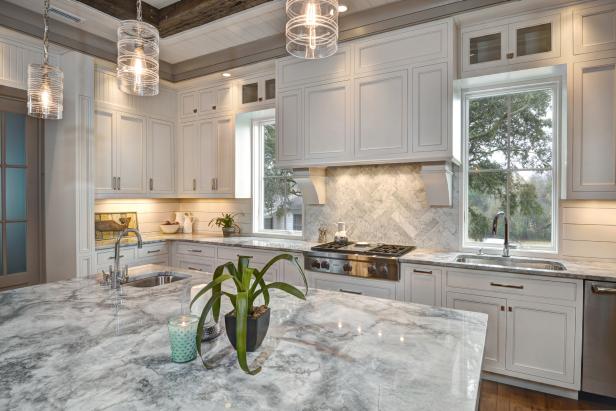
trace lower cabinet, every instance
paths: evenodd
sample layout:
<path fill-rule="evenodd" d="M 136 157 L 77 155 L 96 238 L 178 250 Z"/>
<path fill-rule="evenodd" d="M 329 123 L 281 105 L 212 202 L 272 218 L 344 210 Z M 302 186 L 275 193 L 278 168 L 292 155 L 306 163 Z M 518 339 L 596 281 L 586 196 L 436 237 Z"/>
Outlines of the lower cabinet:
<path fill-rule="evenodd" d="M 200 258 L 185 256 L 178 256 L 176 261 L 176 265 L 180 268 L 199 271 L 210 273 L 213 273 L 217 265 L 216 259 L 210 258 Z"/>
<path fill-rule="evenodd" d="M 168 247 L 165 242 L 158 243 L 146 244 L 140 249 L 136 246 L 120 247 L 120 266 L 128 265 L 130 267 L 148 264 L 153 264 L 170 265 Z M 114 264 L 115 254 L 115 250 L 113 248 L 96 251 L 96 273 L 101 273 L 103 270 L 107 272 L 110 266 Z"/>
<path fill-rule="evenodd" d="M 402 292 L 399 298 L 404 301 L 435 306 L 442 306 L 442 269 L 427 266 L 402 264 L 401 285 Z"/>
<path fill-rule="evenodd" d="M 365 279 L 340 275 L 319 273 L 317 272 L 307 271 L 308 280 L 310 285 L 315 288 L 319 289 L 335 291 L 356 295 L 363 295 L 394 300 L 396 299 L 396 289 L 398 282 L 381 280 Z"/>

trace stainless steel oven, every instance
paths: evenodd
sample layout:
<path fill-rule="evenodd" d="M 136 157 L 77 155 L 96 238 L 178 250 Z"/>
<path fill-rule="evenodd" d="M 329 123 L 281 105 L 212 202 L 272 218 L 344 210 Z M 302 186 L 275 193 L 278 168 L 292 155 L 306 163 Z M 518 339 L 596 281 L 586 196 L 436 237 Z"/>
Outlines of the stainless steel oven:
<path fill-rule="evenodd" d="M 585 281 L 584 310 L 583 352 L 582 369 L 582 391 L 610 397 L 616 397 L 616 282 Z"/>

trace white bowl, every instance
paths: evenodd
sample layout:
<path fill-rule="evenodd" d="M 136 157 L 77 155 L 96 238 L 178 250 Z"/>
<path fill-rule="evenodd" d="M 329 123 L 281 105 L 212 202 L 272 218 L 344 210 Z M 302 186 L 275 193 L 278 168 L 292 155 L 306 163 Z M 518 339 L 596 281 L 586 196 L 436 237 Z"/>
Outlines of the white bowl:
<path fill-rule="evenodd" d="M 169 225 L 160 225 L 160 229 L 163 233 L 168 234 L 172 234 L 176 233 L 179 229 L 180 228 L 180 224 L 173 224 Z"/>

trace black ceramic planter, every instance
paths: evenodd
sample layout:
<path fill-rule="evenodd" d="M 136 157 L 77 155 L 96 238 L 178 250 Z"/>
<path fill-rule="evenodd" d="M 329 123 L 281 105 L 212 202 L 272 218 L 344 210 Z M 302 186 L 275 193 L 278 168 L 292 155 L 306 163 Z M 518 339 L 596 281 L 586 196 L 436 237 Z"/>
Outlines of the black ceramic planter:
<path fill-rule="evenodd" d="M 266 311 L 259 317 L 255 319 L 249 317 L 247 321 L 247 331 L 246 352 L 253 352 L 259 348 L 266 336 L 270 320 L 270 308 L 268 307 Z M 229 313 L 225 315 L 225 326 L 227 335 L 234 348 L 236 348 L 236 319 L 235 315 L 230 315 Z"/>

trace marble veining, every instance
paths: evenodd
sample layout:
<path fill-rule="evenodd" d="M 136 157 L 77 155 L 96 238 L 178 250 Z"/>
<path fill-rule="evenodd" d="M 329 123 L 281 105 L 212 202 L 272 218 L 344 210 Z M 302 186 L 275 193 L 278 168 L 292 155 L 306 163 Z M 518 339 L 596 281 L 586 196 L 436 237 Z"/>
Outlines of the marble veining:
<path fill-rule="evenodd" d="M 249 355 L 249 362 L 263 365 L 263 371 L 255 377 L 244 374 L 237 365 L 235 353 L 224 335 L 214 342 L 203 346 L 208 369 L 204 368 L 199 359 L 187 364 L 171 363 L 166 321 L 172 315 L 186 310 L 189 285 L 208 281 L 210 275 L 186 270 L 174 270 L 192 274 L 192 279 L 160 287 L 140 289 L 123 286 L 122 295 L 98 285 L 92 278 L 72 280 L 1 292 L 0 298 L 0 409 L 53 409 L 72 410 L 95 409 L 124 410 L 156 409 L 257 410 L 453 410 L 472 410 L 476 409 L 487 322 L 487 316 L 480 314 L 311 289 L 307 302 L 273 291 L 271 327 L 260 351 Z M 131 271 L 131 275 L 167 268 L 158 266 L 145 266 Z"/>

